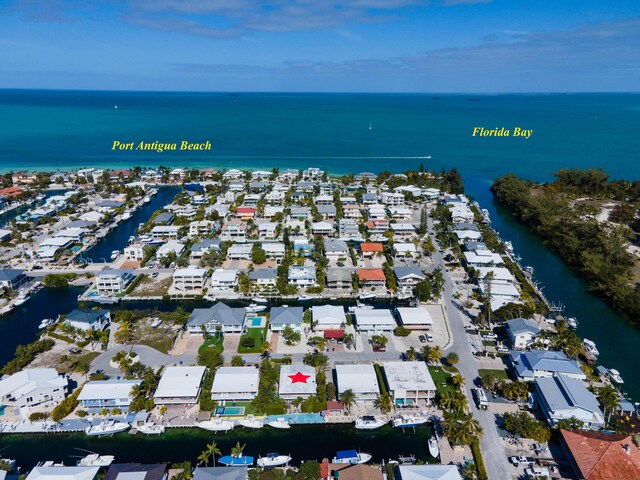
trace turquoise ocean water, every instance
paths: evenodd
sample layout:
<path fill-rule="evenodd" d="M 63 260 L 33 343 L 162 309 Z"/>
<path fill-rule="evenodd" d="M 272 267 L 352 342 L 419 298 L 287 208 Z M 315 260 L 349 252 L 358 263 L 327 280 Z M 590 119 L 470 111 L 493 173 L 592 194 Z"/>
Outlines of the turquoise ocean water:
<path fill-rule="evenodd" d="M 532 265 L 549 298 L 566 306 L 566 312 L 580 320 L 579 334 L 596 342 L 601 353 L 600 360 L 605 366 L 618 368 L 626 382 L 623 389 L 640 401 L 640 369 L 635 368 L 640 331 L 628 325 L 599 300 L 587 292 L 585 285 L 536 239 L 493 202 L 489 187 L 494 178 L 509 171 L 534 180 L 549 180 L 551 172 L 564 167 L 602 167 L 617 178 L 640 179 L 640 94 L 522 95 L 479 96 L 467 95 L 420 95 L 262 94 L 16 91 L 0 91 L 0 170 L 35 169 L 49 170 L 85 167 L 117 167 L 169 165 L 176 166 L 259 168 L 316 166 L 335 173 L 390 170 L 396 172 L 417 168 L 421 162 L 429 169 L 457 167 L 463 174 L 467 191 L 490 210 L 494 224 L 504 239 L 510 239 L 526 264 Z M 124 142 L 151 142 L 210 141 L 213 146 L 210 152 L 115 152 L 110 149 L 115 139 Z M 473 127 L 533 129 L 531 138 L 481 138 L 472 136 Z"/>

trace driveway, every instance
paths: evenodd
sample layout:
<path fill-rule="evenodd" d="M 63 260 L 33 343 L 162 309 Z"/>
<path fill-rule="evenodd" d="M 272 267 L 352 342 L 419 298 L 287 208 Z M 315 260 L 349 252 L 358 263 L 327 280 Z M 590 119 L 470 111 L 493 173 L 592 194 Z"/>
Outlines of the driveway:
<path fill-rule="evenodd" d="M 112 377 L 123 375 L 119 369 L 111 367 L 110 362 L 113 356 L 122 351 L 133 351 L 138 354 L 140 362 L 147 366 L 151 367 L 155 370 L 163 366 L 179 363 L 179 357 L 174 357 L 162 353 L 150 347 L 142 345 L 136 345 L 132 346 L 120 346 L 107 350 L 94 359 L 91 365 L 91 373 L 100 370 Z"/>

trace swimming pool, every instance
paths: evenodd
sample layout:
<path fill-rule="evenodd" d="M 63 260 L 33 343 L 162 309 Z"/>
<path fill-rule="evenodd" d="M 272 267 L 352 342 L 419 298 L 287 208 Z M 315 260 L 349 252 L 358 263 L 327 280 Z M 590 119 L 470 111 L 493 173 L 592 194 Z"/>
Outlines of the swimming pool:
<path fill-rule="evenodd" d="M 260 317 L 251 317 L 249 318 L 248 318 L 251 327 L 260 327 L 262 324 L 262 318 Z"/>
<path fill-rule="evenodd" d="M 239 416 L 244 415 L 245 409 L 244 405 L 239 407 L 217 407 L 215 411 L 215 415 L 224 415 Z"/>

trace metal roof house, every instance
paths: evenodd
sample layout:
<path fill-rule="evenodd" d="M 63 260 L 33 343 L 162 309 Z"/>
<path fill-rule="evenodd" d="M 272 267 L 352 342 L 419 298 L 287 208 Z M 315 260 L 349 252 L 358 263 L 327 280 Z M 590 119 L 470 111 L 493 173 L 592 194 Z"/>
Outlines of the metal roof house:
<path fill-rule="evenodd" d="M 83 331 L 93 330 L 102 331 L 109 325 L 111 318 L 110 311 L 105 309 L 93 310 L 87 310 L 75 309 L 68 314 L 65 319 L 64 324 Z"/>
<path fill-rule="evenodd" d="M 257 395 L 259 382 L 259 370 L 251 366 L 231 366 L 229 367 L 221 367 L 216 371 L 211 391 L 211 399 L 218 401 L 226 400 L 235 401 L 250 401 Z"/>
<path fill-rule="evenodd" d="M 33 406 L 52 401 L 57 402 L 64 400 L 68 386 L 68 380 L 66 376 L 59 375 L 55 369 L 51 368 L 28 368 L 0 380 L 0 403 L 7 405 L 18 407 Z"/>
<path fill-rule="evenodd" d="M 405 406 L 415 404 L 420 401 L 431 402 L 435 397 L 436 391 L 436 387 L 425 363 L 421 361 L 386 361 L 382 363 L 386 380 L 389 387 L 389 391 L 396 405 L 400 405 Z"/>
<path fill-rule="evenodd" d="M 17 269 L 0 269 L 0 287 L 10 290 L 14 290 L 18 289 L 26 283 L 27 283 L 28 279 L 23 270 Z"/>
<path fill-rule="evenodd" d="M 316 394 L 316 372 L 314 367 L 307 365 L 296 364 L 286 365 L 282 364 L 280 370 L 280 375 L 278 391 L 279 397 L 285 400 L 294 400 L 299 397 L 306 398 Z"/>
<path fill-rule="evenodd" d="M 201 384 L 206 370 L 205 366 L 170 366 L 165 369 L 159 382 L 158 387 L 154 395 L 154 400 L 156 405 L 177 404 L 194 404 L 198 402 Z"/>
<path fill-rule="evenodd" d="M 521 318 L 515 318 L 517 319 L 510 320 L 506 322 L 506 331 L 514 349 L 525 349 L 533 344 L 535 340 L 540 334 L 540 329 L 537 323 L 533 320 Z"/>
<path fill-rule="evenodd" d="M 219 302 L 208 308 L 198 308 L 194 309 L 187 323 L 187 330 L 192 335 L 198 335 L 203 333 L 203 330 L 209 333 L 238 334 L 242 332 L 243 327 L 247 311 L 243 308 L 233 308 L 223 303 Z"/>
<path fill-rule="evenodd" d="M 124 380 L 108 379 L 110 380 L 91 381 L 87 382 L 83 387 L 78 397 L 81 406 L 86 409 L 102 410 L 104 408 L 118 408 L 127 410 L 133 398 L 132 392 L 133 386 L 140 385 L 141 380 Z"/>
<path fill-rule="evenodd" d="M 563 352 L 556 351 L 533 350 L 526 352 L 518 352 L 514 351 L 510 352 L 510 360 L 516 377 L 520 380 L 528 382 L 532 382 L 537 378 L 546 377 L 550 377 L 556 374 L 563 374 L 578 379 L 585 380 L 586 376 L 576 361 L 568 358 Z"/>
<path fill-rule="evenodd" d="M 107 471 L 103 480 L 163 480 L 167 478 L 167 473 L 168 465 L 164 464 L 150 464 L 129 463 L 125 464 L 112 464 Z"/>
<path fill-rule="evenodd" d="M 336 364 L 335 368 L 337 383 L 337 388 L 340 395 L 347 390 L 351 390 L 355 396 L 357 400 L 372 400 L 376 399 L 380 392 L 377 378 L 375 370 L 372 364 Z"/>
<path fill-rule="evenodd" d="M 193 480 L 248 480 L 248 470 L 247 466 L 236 466 L 232 468 L 226 467 L 197 467 L 193 474 Z"/>
<path fill-rule="evenodd" d="M 284 306 L 282 307 L 272 307 L 270 314 L 270 330 L 276 332 L 281 332 L 287 325 L 295 331 L 300 332 L 304 321 L 303 307 L 290 307 Z"/>
<path fill-rule="evenodd" d="M 599 429 L 605 426 L 604 416 L 596 398 L 583 384 L 580 380 L 562 374 L 544 378 L 536 378 L 535 383 L 535 396 L 538 404 L 549 424 L 553 426 L 559 421 L 574 417 L 584 423 L 584 428 L 591 429 Z"/>

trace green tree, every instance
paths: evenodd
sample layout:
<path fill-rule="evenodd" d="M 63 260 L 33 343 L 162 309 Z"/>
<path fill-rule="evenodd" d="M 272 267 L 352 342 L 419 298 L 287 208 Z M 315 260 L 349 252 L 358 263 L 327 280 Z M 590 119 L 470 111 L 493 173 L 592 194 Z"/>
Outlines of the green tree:
<path fill-rule="evenodd" d="M 446 361 L 448 364 L 452 366 L 456 365 L 459 361 L 459 357 L 457 353 L 455 352 L 450 352 L 446 357 Z"/>
<path fill-rule="evenodd" d="M 244 361 L 241 355 L 234 355 L 231 360 L 231 365 L 234 366 L 242 366 L 244 365 Z"/>
<path fill-rule="evenodd" d="M 415 361 L 417 358 L 418 354 L 415 348 L 416 347 L 411 346 L 405 353 L 405 357 L 407 361 Z"/>
<path fill-rule="evenodd" d="M 444 412 L 444 419 L 442 423 L 443 434 L 453 443 L 459 443 L 470 444 L 472 440 L 483 435 L 483 431 L 478 421 L 474 419 L 472 415 L 458 410 Z"/>
<path fill-rule="evenodd" d="M 342 404 L 346 409 L 346 410 L 350 412 L 351 408 L 356 402 L 355 396 L 354 392 L 350 389 L 347 389 L 340 394 L 340 401 Z"/>
<path fill-rule="evenodd" d="M 384 392 L 379 395 L 374 402 L 374 406 L 379 409 L 380 409 L 382 413 L 386 413 L 391 411 L 393 407 L 393 402 L 391 397 L 388 392 Z"/>

